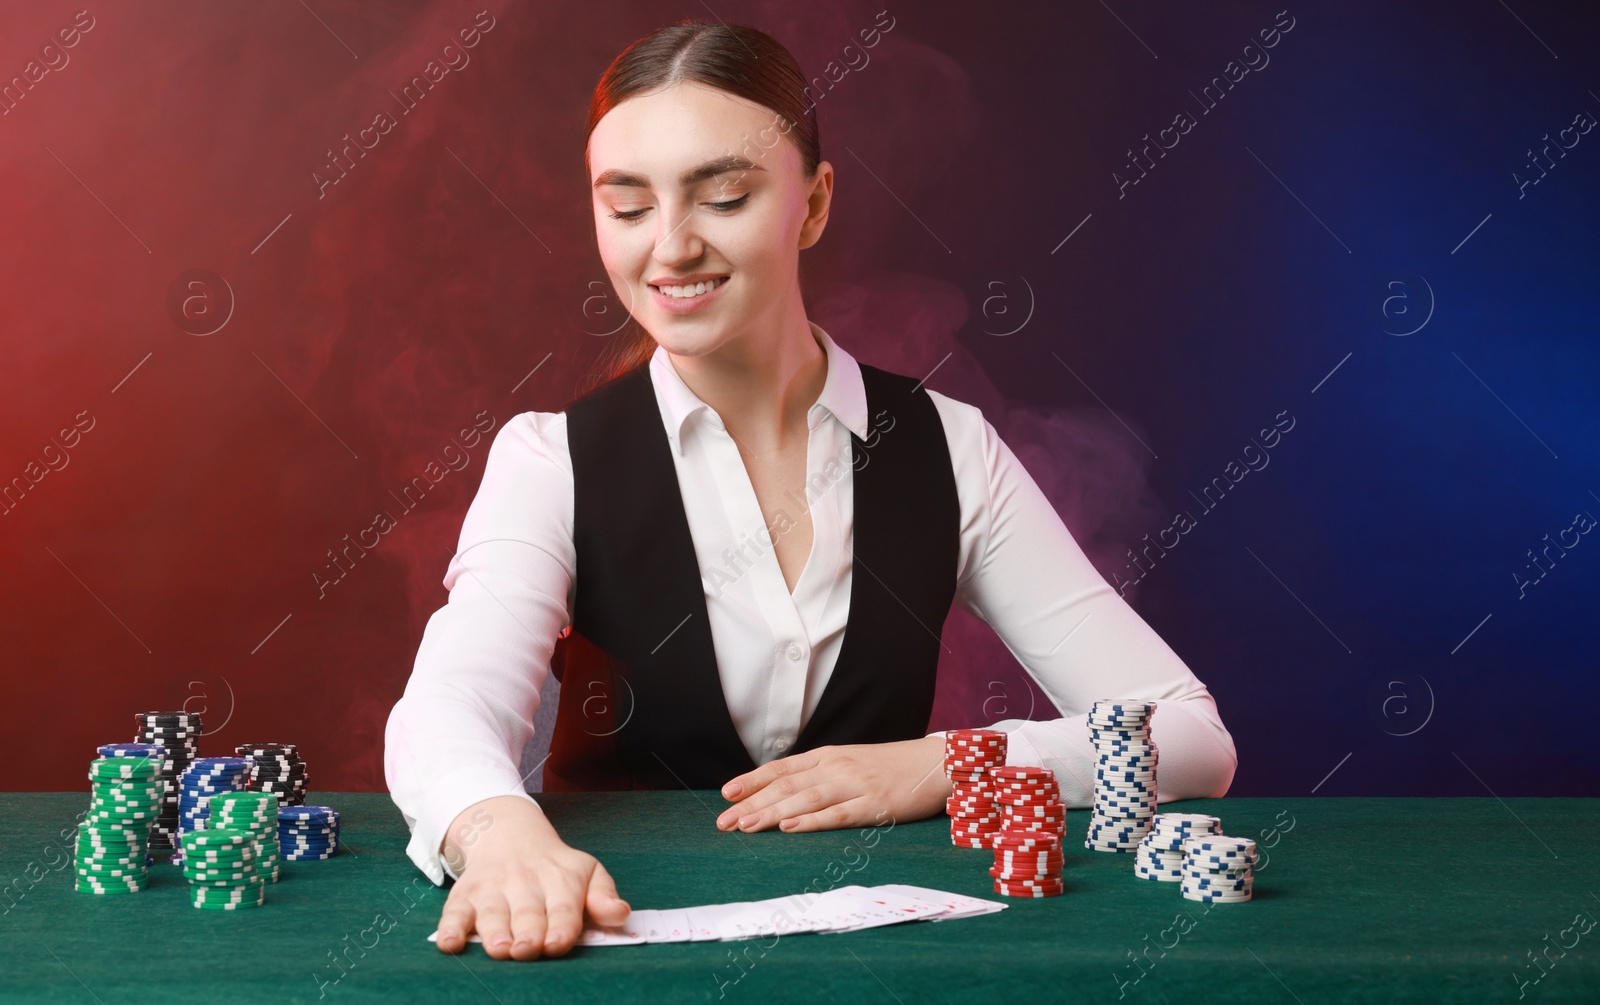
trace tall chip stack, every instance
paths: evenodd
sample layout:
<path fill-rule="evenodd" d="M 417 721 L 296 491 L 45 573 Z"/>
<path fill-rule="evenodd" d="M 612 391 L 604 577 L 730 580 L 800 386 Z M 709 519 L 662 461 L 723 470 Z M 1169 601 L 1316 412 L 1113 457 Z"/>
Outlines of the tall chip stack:
<path fill-rule="evenodd" d="M 146 865 L 153 864 L 154 858 L 149 849 L 155 836 L 155 826 L 159 820 L 163 801 L 165 784 L 162 778 L 167 758 L 166 749 L 163 745 L 137 742 L 103 744 L 97 748 L 97 755 L 102 758 L 141 757 L 150 759 L 157 767 L 151 781 L 155 788 L 157 812 L 146 835 L 146 851 L 144 860 Z"/>
<path fill-rule="evenodd" d="M 987 774 L 990 768 L 1005 765 L 1007 755 L 1007 738 L 1005 732 L 980 729 L 958 729 L 946 731 L 944 769 L 952 784 L 952 794 L 947 800 L 947 812 L 951 821 L 952 843 L 959 847 L 986 849 L 990 847 L 989 837 L 1000 829 L 1002 817 L 993 797 Z"/>
<path fill-rule="evenodd" d="M 1095 701 L 1087 718 L 1091 738 L 1097 752 L 1093 812 L 1084 846 L 1091 850 L 1118 852 L 1134 851 L 1149 831 L 1157 806 L 1156 783 L 1157 749 L 1150 737 L 1149 720 L 1155 706 L 1153 702 L 1122 700 Z"/>
<path fill-rule="evenodd" d="M 161 768 L 162 794 L 160 810 L 151 829 L 150 850 L 156 854 L 173 851 L 176 847 L 176 836 L 179 829 L 179 780 L 191 761 L 198 757 L 199 738 L 203 730 L 200 716 L 180 711 L 170 712 L 145 712 L 136 715 L 137 731 L 134 740 L 139 743 L 158 745 L 164 748 L 165 756 Z"/>
<path fill-rule="evenodd" d="M 1060 895 L 1065 890 L 1061 872 L 1063 863 L 1062 840 L 1065 830 L 1065 810 L 1053 771 L 1045 767 L 1010 765 L 989 768 L 989 777 L 996 802 L 1002 809 L 1002 829 L 991 837 L 996 861 L 990 871 L 996 892 L 1011 897 L 1047 897 Z"/>
<path fill-rule="evenodd" d="M 237 757 L 207 757 L 193 760 L 180 778 L 179 848 L 173 852 L 172 860 L 173 864 L 181 864 L 184 854 L 181 845 L 183 835 L 204 828 L 209 815 L 209 802 L 211 797 L 218 794 L 244 791 L 249 777 L 250 760 Z"/>
<path fill-rule="evenodd" d="M 247 792 L 218 793 L 210 798 L 208 829 L 231 829 L 244 830 L 251 835 L 257 874 L 265 882 L 277 882 L 280 874 L 280 852 L 278 822 L 279 805 L 277 797 L 271 793 Z"/>
<path fill-rule="evenodd" d="M 158 762 L 147 756 L 99 757 L 91 763 L 88 775 L 93 787 L 90 811 L 78 826 L 76 854 L 76 891 L 99 895 L 132 893 L 144 890 L 147 880 L 147 849 L 151 826 L 160 808 L 161 788 Z"/>
<path fill-rule="evenodd" d="M 242 744 L 235 748 L 235 753 L 253 761 L 249 789 L 276 794 L 281 806 L 298 806 L 304 804 L 308 780 L 305 762 L 299 758 L 296 744 L 275 742 L 274 743 Z"/>
<path fill-rule="evenodd" d="M 1183 879 L 1184 843 L 1186 838 L 1209 835 L 1223 835 L 1220 818 L 1204 814 L 1158 813 L 1153 818 L 1151 829 L 1139 845 L 1136 855 L 1135 874 L 1142 879 L 1164 882 L 1178 882 Z"/>

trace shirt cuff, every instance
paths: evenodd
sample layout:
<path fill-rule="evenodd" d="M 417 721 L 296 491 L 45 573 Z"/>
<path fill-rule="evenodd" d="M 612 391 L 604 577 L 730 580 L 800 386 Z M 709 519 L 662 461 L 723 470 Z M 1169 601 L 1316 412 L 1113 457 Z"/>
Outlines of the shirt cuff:
<path fill-rule="evenodd" d="M 408 857 L 437 885 L 443 885 L 447 876 L 451 879 L 460 878 L 440 854 L 440 847 L 450 825 L 467 808 L 486 799 L 507 795 L 518 796 L 537 806 L 537 801 L 524 789 L 522 780 L 514 769 L 507 775 L 478 766 L 461 768 L 432 780 L 431 790 L 413 827 L 407 850 Z"/>

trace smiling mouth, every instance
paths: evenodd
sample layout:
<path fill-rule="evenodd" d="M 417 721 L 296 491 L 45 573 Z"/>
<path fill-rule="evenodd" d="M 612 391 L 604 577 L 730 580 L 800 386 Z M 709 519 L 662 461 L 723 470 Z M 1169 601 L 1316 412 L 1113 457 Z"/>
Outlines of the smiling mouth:
<path fill-rule="evenodd" d="M 692 299 L 696 296 L 703 295 L 721 287 L 729 280 L 730 276 L 722 276 L 715 280 L 696 284 L 680 286 L 661 286 L 654 284 L 649 284 L 652 289 L 666 296 L 678 299 Z"/>

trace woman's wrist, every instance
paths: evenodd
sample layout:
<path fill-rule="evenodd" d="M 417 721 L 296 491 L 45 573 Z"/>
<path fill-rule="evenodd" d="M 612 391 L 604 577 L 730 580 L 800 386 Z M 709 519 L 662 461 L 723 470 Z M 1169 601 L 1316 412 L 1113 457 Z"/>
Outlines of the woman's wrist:
<path fill-rule="evenodd" d="M 452 821 L 441 844 L 441 855 L 452 872 L 459 876 L 471 861 L 473 849 L 495 844 L 502 839 L 510 839 L 525 845 L 554 847 L 563 843 L 553 826 L 540 808 L 530 799 L 513 795 L 506 795 L 484 799 L 466 808 Z"/>

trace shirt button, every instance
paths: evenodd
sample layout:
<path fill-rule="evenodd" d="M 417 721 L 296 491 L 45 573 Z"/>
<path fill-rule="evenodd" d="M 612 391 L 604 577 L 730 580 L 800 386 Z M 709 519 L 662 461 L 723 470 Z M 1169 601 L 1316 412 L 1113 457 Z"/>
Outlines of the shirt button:
<path fill-rule="evenodd" d="M 774 741 L 773 746 L 775 750 L 781 753 L 789 748 L 789 742 L 780 738 L 779 740 Z"/>
<path fill-rule="evenodd" d="M 786 652 L 788 657 L 792 661 L 799 661 L 803 655 L 803 651 L 798 644 L 791 643 Z"/>

